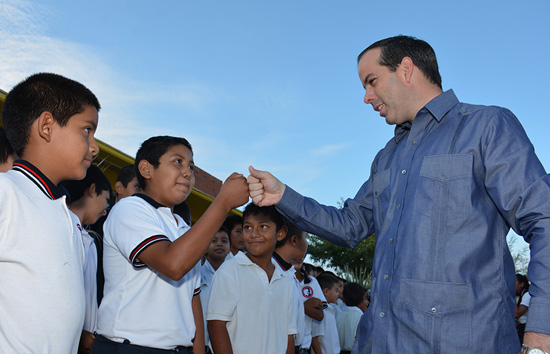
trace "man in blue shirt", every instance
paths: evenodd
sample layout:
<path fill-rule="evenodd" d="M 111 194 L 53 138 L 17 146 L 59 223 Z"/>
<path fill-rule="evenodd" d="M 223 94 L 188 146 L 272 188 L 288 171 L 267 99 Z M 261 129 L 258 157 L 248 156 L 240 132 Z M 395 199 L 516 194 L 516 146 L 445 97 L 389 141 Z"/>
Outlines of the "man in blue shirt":
<path fill-rule="evenodd" d="M 353 199 L 348 199 L 342 209 L 321 205 L 312 199 L 300 195 L 268 173 L 250 168 L 249 187 L 252 200 L 261 206 L 275 204 L 280 211 L 305 231 L 318 235 L 338 245 L 353 247 L 375 232 L 377 239 L 373 268 L 371 305 L 361 319 L 352 353 L 519 353 L 520 347 L 514 324 L 514 299 L 515 281 L 514 264 L 506 243 L 506 236 L 510 228 L 530 242 L 531 256 L 529 271 L 532 299 L 524 344 L 550 350 L 550 179 L 534 152 L 533 147 L 515 116 L 505 108 L 471 105 L 459 102 L 452 90 L 443 92 L 435 53 L 428 43 L 411 37 L 397 36 L 374 43 L 358 56 L 358 73 L 366 91 L 364 101 L 395 127 L 395 135 L 377 155 L 371 167 L 371 175 Z"/>

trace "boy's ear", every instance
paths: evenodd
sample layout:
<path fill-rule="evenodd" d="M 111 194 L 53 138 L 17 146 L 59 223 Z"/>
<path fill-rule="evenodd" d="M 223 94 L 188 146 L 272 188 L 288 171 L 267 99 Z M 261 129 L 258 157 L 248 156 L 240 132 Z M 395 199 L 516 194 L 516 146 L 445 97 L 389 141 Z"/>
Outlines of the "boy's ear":
<path fill-rule="evenodd" d="M 138 170 L 142 177 L 146 180 L 150 179 L 152 174 L 151 172 L 154 167 L 146 160 L 141 160 L 138 165 Z"/>
<path fill-rule="evenodd" d="M 283 240 L 286 236 L 288 231 L 288 229 L 284 224 L 277 233 L 277 236 L 276 240 L 279 241 Z"/>
<path fill-rule="evenodd" d="M 38 135 L 47 142 L 50 142 L 53 134 L 53 129 L 56 122 L 52 114 L 48 111 L 43 111 L 40 115 L 37 120 Z"/>
<path fill-rule="evenodd" d="M 86 191 L 89 196 L 92 197 L 96 196 L 97 195 L 96 191 L 96 187 L 95 183 L 92 183 L 87 189 Z"/>
<path fill-rule="evenodd" d="M 329 291 L 329 288 L 324 288 L 322 289 L 324 296 L 325 294 L 325 299 Z"/>
<path fill-rule="evenodd" d="M 121 195 L 123 192 L 124 186 L 122 182 L 120 181 L 116 181 L 115 184 L 115 192 L 119 195 Z"/>

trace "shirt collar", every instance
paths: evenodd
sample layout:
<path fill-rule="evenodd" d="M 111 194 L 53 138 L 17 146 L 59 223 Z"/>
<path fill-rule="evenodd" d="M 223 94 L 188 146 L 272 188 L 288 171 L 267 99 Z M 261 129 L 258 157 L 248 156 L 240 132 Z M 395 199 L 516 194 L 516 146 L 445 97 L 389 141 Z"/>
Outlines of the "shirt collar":
<path fill-rule="evenodd" d="M 157 202 L 153 199 L 146 195 L 141 193 L 137 193 L 132 196 L 134 196 L 138 197 L 144 200 L 156 209 L 164 207 L 167 207 Z"/>
<path fill-rule="evenodd" d="M 275 259 L 275 260 L 284 271 L 287 271 L 292 268 L 292 265 L 284 260 L 282 257 L 275 252 L 273 254 L 273 259 Z"/>
<path fill-rule="evenodd" d="M 435 119 L 439 122 L 454 106 L 459 103 L 457 98 L 452 89 L 449 90 L 439 95 L 434 98 L 419 111 L 416 116 L 417 117 L 422 114 L 428 113 Z M 412 125 L 410 122 L 406 122 L 395 127 L 394 135 L 397 143 L 410 131 Z"/>
<path fill-rule="evenodd" d="M 64 195 L 61 189 L 54 185 L 41 171 L 28 161 L 24 160 L 16 160 L 13 164 L 13 170 L 20 172 L 28 178 L 49 198 L 53 200 L 60 198 Z"/>

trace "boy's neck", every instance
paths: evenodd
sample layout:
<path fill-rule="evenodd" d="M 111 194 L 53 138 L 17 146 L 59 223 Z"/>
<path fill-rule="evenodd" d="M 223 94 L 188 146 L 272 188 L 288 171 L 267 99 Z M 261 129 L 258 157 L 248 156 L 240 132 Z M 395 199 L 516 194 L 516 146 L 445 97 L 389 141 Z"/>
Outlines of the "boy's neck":
<path fill-rule="evenodd" d="M 65 179 L 57 175 L 59 170 L 59 169 L 52 165 L 48 163 L 48 160 L 41 159 L 36 157 L 32 154 L 27 153 L 23 153 L 20 159 L 28 162 L 36 168 L 45 176 L 56 186 Z"/>
<path fill-rule="evenodd" d="M 256 257 L 248 253 L 246 253 L 247 257 L 254 263 L 256 264 L 265 271 L 268 277 L 269 282 L 270 281 L 274 272 L 275 268 L 275 267 L 271 261 L 271 254 L 270 256 L 266 256 Z"/>
<path fill-rule="evenodd" d="M 152 199 L 156 202 L 162 205 L 162 206 L 170 208 L 170 209 L 173 213 L 174 205 L 167 205 L 160 200 L 159 199 L 154 191 L 149 190 L 151 189 L 145 188 L 142 193 L 144 195 Z"/>
<path fill-rule="evenodd" d="M 217 270 L 221 265 L 224 261 L 226 259 L 217 260 L 207 257 L 208 262 L 210 263 L 214 270 Z"/>

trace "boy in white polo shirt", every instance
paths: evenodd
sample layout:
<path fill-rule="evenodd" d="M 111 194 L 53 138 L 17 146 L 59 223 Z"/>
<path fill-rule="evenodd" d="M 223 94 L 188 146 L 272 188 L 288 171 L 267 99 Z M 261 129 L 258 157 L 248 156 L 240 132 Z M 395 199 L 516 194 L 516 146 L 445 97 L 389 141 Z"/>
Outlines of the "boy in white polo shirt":
<path fill-rule="evenodd" d="M 340 345 L 335 315 L 335 309 L 339 295 L 339 281 L 336 276 L 328 272 L 324 272 L 316 278 L 323 291 L 323 293 L 329 305 L 324 309 L 324 319 L 320 324 L 319 333 L 319 342 L 321 350 L 319 351 L 315 350 L 316 354 L 340 354 Z"/>
<path fill-rule="evenodd" d="M 213 277 L 211 294 L 207 310 L 208 328 L 213 349 L 215 354 L 233 353 L 238 354 L 252 353 L 273 354 L 294 354 L 294 334 L 296 334 L 296 314 L 293 299 L 293 279 L 277 265 L 272 256 L 277 240 L 282 240 L 287 233 L 283 218 L 274 207 L 259 207 L 251 202 L 243 211 L 243 236 L 247 253 L 239 252 L 232 259 L 225 261 Z"/>
<path fill-rule="evenodd" d="M 97 166 L 91 165 L 84 179 L 80 180 L 71 180 L 62 182 L 62 186 L 66 189 L 70 196 L 69 208 L 78 218 L 77 223 L 77 227 L 81 233 L 82 240 L 84 247 L 85 262 L 84 265 L 84 276 L 86 307 L 84 324 L 79 346 L 79 353 L 89 353 L 93 342 L 95 338 L 94 334 L 97 326 L 98 300 L 102 294 L 98 294 L 98 250 L 93 238 L 84 227 L 93 224 L 101 217 L 105 214 L 111 194 L 111 187 L 110 182 Z"/>
<path fill-rule="evenodd" d="M 204 354 L 204 331 L 200 296 L 200 265 L 199 261 L 230 210 L 245 203 L 248 199 L 247 183 L 243 176 L 235 173 L 226 180 L 215 199 L 200 219 L 190 228 L 180 216 L 173 213 L 174 206 L 185 200 L 191 192 L 195 182 L 193 153 L 190 143 L 182 138 L 166 136 L 149 138 L 141 146 L 136 155 L 136 176 L 145 193 L 124 198 L 113 207 L 104 225 L 104 264 L 105 282 L 104 297 L 99 309 L 98 334 L 92 348 L 92 353 L 113 353 L 128 352 L 151 353 L 170 352 Z"/>
<path fill-rule="evenodd" d="M 62 180 L 83 178 L 93 158 L 99 150 L 94 138 L 100 105 L 95 95 L 80 83 L 55 74 L 42 73 L 31 76 L 14 87 L 7 96 L 3 106 L 2 121 L 8 138 L 20 159 L 13 163 L 13 169 L 0 175 L 0 353 L 76 353 L 84 319 L 85 302 L 83 272 L 83 246 L 81 236 L 76 232 L 63 194 L 57 186 Z"/>

